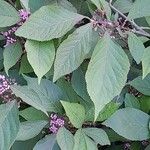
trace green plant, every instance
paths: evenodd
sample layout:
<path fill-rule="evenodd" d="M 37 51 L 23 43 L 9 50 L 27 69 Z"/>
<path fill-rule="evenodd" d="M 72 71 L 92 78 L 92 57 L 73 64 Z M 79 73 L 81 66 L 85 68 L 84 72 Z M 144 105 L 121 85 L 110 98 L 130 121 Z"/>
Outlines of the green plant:
<path fill-rule="evenodd" d="M 16 150 L 20 149 L 27 150 L 93 150 L 104 149 L 108 150 L 121 149 L 129 149 L 138 150 L 149 149 L 150 129 L 150 65 L 150 18 L 150 0 L 44 0 L 0 0 L 0 104 L 0 150 Z"/>

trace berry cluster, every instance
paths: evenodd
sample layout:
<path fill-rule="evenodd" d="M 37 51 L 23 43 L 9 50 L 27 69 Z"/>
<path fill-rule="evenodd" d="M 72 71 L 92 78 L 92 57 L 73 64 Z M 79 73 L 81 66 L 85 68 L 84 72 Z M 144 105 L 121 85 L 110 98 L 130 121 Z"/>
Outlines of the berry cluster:
<path fill-rule="evenodd" d="M 0 95 L 1 95 L 6 92 L 6 91 L 10 89 L 10 87 L 8 79 L 6 79 L 4 75 L 0 75 Z"/>
<path fill-rule="evenodd" d="M 58 132 L 59 128 L 64 126 L 65 123 L 63 118 L 58 116 L 57 114 L 51 114 L 50 119 L 50 129 L 49 127 L 50 132 L 51 132 L 55 134 Z"/>
<path fill-rule="evenodd" d="M 23 23 L 29 18 L 30 14 L 30 12 L 26 10 L 22 9 L 20 10 L 19 11 L 20 19 L 21 19 L 20 23 Z M 22 25 L 23 24 L 21 24 L 21 25 Z"/>
<path fill-rule="evenodd" d="M 6 43 L 4 47 L 5 47 L 16 42 L 17 40 L 15 34 L 14 34 L 17 29 L 29 18 L 30 14 L 30 12 L 22 9 L 20 10 L 19 11 L 20 21 L 14 26 L 9 29 L 9 30 L 5 32 L 1 32 L 1 34 L 5 37 L 6 41 Z"/>
<path fill-rule="evenodd" d="M 15 85 L 16 84 L 15 80 L 11 79 L 7 79 L 4 75 L 0 75 L 0 98 L 2 98 L 3 102 L 8 102 L 15 99 L 14 97 L 15 97 L 11 89 L 10 90 L 10 85 Z"/>

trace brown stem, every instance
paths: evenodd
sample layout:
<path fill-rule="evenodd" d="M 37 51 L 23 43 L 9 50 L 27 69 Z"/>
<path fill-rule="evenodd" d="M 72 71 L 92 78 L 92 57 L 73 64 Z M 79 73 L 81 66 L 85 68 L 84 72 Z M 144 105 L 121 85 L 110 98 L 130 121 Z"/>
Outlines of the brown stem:
<path fill-rule="evenodd" d="M 130 22 L 131 24 L 136 30 L 132 30 L 132 32 L 133 32 L 140 35 L 145 36 L 150 38 L 150 34 L 145 31 L 132 20 L 128 19 L 126 15 L 125 15 L 112 5 L 112 0 L 110 0 L 109 3 L 110 8 L 114 11 L 118 13 L 120 15 L 126 20 Z"/>

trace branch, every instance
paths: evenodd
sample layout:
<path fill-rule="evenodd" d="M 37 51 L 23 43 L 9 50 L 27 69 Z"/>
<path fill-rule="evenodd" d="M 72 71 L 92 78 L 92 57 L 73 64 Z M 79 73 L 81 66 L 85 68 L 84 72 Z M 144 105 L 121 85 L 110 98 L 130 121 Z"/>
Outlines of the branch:
<path fill-rule="evenodd" d="M 137 30 L 133 30 L 131 31 L 140 35 L 145 36 L 150 38 L 150 34 L 145 31 L 140 27 L 132 20 L 128 19 L 126 15 L 125 15 L 112 5 L 112 0 L 110 0 L 109 3 L 111 9 L 121 15 L 125 20 L 130 22 L 130 24 Z"/>

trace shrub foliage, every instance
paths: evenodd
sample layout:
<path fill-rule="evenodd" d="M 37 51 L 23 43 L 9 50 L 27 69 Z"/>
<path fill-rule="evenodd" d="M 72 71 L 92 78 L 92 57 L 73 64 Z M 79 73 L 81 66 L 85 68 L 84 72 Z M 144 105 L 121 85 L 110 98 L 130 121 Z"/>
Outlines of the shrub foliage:
<path fill-rule="evenodd" d="M 150 0 L 47 0 L 0 0 L 0 150 L 58 150 L 120 150 L 124 149 L 141 150 L 150 150 L 150 144 L 150 65 Z"/>

